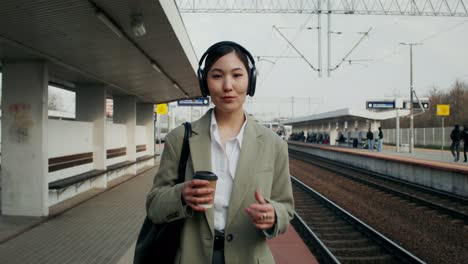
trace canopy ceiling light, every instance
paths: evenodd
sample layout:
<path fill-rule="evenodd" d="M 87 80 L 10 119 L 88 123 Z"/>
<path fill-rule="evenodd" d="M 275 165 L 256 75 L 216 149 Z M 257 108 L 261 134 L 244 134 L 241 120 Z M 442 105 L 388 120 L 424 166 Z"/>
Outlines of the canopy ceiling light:
<path fill-rule="evenodd" d="M 140 37 L 146 34 L 146 29 L 143 20 L 143 15 L 141 14 L 133 14 L 131 20 L 131 27 L 133 32 L 135 36 Z"/>
<path fill-rule="evenodd" d="M 179 90 L 184 94 L 186 98 L 190 97 L 188 93 L 183 89 L 169 76 L 164 72 L 154 59 L 149 56 L 140 46 L 127 35 L 123 32 L 117 23 L 109 16 L 94 2 L 90 1 L 90 2 L 94 9 L 96 17 L 118 36 L 120 38 L 126 39 L 129 42 L 138 50 L 149 60 L 150 64 L 154 70 L 163 75 L 173 83 L 173 87 Z M 144 25 L 143 19 L 143 15 L 140 13 L 131 15 L 131 27 L 134 35 L 138 37 L 142 36 L 146 34 L 146 29 Z"/>
<path fill-rule="evenodd" d="M 123 37 L 123 33 L 122 32 L 108 16 L 101 10 L 97 10 L 96 13 L 97 18 L 100 20 L 111 30 L 119 37 L 121 38 Z"/>
<path fill-rule="evenodd" d="M 162 71 L 158 64 L 154 63 L 156 62 L 151 62 L 151 65 L 157 72 L 162 73 Z"/>
<path fill-rule="evenodd" d="M 189 97 L 188 93 L 187 93 L 182 89 L 181 88 L 178 84 L 174 82 L 173 84 L 173 88 L 174 87 L 180 91 L 184 94 L 186 98 L 190 98 Z"/>

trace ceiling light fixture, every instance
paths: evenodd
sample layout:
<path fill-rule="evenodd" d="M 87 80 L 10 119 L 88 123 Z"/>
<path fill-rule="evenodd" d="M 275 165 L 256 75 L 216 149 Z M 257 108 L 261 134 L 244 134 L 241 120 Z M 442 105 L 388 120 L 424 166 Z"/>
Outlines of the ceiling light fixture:
<path fill-rule="evenodd" d="M 96 12 L 96 15 L 99 20 L 100 20 L 111 30 L 119 37 L 121 38 L 123 37 L 123 33 L 122 32 L 115 24 L 103 11 L 98 9 Z"/>
<path fill-rule="evenodd" d="M 151 62 L 151 65 L 157 72 L 162 73 L 162 71 L 158 64 L 155 62 Z"/>
<path fill-rule="evenodd" d="M 133 32 L 135 36 L 140 37 L 146 34 L 146 30 L 143 19 L 143 15 L 141 14 L 133 14 L 131 20 L 131 27 Z"/>
<path fill-rule="evenodd" d="M 183 90 L 182 90 L 178 84 L 174 82 L 173 84 L 173 88 L 174 87 L 180 91 L 184 94 L 186 98 L 189 98 L 189 95 Z"/>

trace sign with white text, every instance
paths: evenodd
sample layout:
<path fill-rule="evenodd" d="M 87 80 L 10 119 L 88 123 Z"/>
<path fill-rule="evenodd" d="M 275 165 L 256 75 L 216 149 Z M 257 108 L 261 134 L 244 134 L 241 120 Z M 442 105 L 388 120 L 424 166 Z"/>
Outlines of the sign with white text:
<path fill-rule="evenodd" d="M 393 101 L 367 101 L 366 104 L 366 108 L 369 109 L 391 109 L 395 108 L 395 102 Z"/>
<path fill-rule="evenodd" d="M 177 103 L 178 106 L 209 106 L 209 98 L 207 97 L 201 97 L 197 98 L 189 99 L 178 100 Z"/>

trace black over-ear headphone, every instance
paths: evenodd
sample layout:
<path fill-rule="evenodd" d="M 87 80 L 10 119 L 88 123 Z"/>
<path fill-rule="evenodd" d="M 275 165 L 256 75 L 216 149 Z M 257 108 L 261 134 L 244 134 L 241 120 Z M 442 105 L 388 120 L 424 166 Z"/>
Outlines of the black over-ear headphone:
<path fill-rule="evenodd" d="M 200 68 L 206 58 L 212 50 L 222 45 L 227 45 L 239 48 L 248 58 L 252 65 L 249 70 L 249 81 L 248 85 L 247 94 L 252 97 L 254 95 L 256 86 L 256 77 L 257 73 L 254 59 L 250 52 L 243 47 L 241 45 L 231 41 L 222 41 L 217 43 L 216 43 L 211 46 L 207 50 L 202 56 L 199 62 L 199 67 L 197 73 L 199 81 L 199 85 L 201 90 L 202 96 L 205 97 L 209 95 L 209 92 L 207 84 L 207 77 L 205 74 L 204 69 Z"/>

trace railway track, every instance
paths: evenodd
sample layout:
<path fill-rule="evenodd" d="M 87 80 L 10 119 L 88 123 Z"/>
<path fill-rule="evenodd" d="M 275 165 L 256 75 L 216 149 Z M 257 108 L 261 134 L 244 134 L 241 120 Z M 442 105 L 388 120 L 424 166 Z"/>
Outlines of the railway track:
<path fill-rule="evenodd" d="M 314 254 L 318 259 L 320 263 L 424 263 L 424 262 L 400 246 L 361 221 L 320 194 L 294 177 L 292 177 L 296 211 L 295 217 L 292 223 L 295 228 Z"/>
<path fill-rule="evenodd" d="M 296 150 L 290 149 L 290 155 L 291 157 L 332 172 L 339 175 L 366 185 L 398 196 L 420 205 L 426 206 L 448 216 L 464 221 L 465 225 L 468 225 L 468 199 L 463 197 L 421 186 L 369 171 L 334 161 L 328 160 L 311 154 Z"/>

